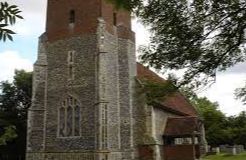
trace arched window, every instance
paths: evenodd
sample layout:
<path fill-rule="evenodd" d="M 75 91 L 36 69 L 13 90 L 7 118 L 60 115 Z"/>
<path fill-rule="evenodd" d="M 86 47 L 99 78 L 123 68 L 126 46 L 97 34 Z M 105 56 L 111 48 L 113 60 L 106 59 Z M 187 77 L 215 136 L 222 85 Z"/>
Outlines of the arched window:
<path fill-rule="evenodd" d="M 75 23 L 75 11 L 74 10 L 70 10 L 69 15 L 69 23 Z"/>
<path fill-rule="evenodd" d="M 80 117 L 81 115 L 80 110 L 80 106 L 77 100 L 71 96 L 67 97 L 62 103 L 61 107 L 59 108 L 59 112 L 58 117 L 59 115 L 58 121 L 59 119 L 58 125 L 59 123 L 58 127 L 59 137 L 75 137 L 80 136 Z"/>

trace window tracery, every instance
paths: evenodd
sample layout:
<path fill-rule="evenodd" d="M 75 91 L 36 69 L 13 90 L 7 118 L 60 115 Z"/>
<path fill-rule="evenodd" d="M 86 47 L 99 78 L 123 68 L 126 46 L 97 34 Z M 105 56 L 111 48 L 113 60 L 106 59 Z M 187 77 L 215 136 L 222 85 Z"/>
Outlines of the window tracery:
<path fill-rule="evenodd" d="M 80 118 L 81 120 L 80 106 L 77 100 L 71 96 L 70 96 L 64 100 L 61 105 L 59 109 L 58 118 L 58 136 L 61 137 L 76 137 L 80 136 Z"/>

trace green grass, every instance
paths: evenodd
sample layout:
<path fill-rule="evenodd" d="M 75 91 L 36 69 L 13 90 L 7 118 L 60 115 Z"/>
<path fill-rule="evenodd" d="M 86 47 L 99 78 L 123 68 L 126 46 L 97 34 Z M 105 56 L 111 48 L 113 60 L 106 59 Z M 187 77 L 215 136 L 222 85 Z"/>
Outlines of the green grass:
<path fill-rule="evenodd" d="M 204 157 L 202 160 L 246 160 L 246 152 L 243 153 L 238 155 L 233 155 L 235 156 L 231 155 L 225 154 L 216 155 L 212 155 Z"/>

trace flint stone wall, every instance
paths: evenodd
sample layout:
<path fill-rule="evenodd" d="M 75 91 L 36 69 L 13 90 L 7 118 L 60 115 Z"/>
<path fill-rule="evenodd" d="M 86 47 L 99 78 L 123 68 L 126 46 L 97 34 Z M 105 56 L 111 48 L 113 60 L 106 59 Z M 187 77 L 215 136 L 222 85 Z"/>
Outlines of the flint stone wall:
<path fill-rule="evenodd" d="M 46 42 L 42 42 L 47 56 L 46 77 L 44 79 L 45 84 L 37 86 L 34 94 L 40 94 L 39 88 L 43 90 L 41 97 L 44 97 L 44 100 L 37 98 L 36 101 L 44 101 L 38 108 L 43 108 L 44 112 L 43 117 L 38 121 L 41 132 L 41 136 L 34 137 L 29 135 L 29 145 L 33 142 L 38 142 L 28 147 L 27 160 L 46 159 L 62 159 L 66 160 L 85 159 L 103 159 L 104 155 L 108 155 L 107 157 L 111 160 L 126 159 L 131 160 L 134 156 L 133 135 L 133 131 L 132 105 L 133 101 L 132 97 L 134 84 L 135 72 L 133 64 L 136 64 L 134 56 L 135 50 L 135 44 L 131 41 L 118 38 L 108 33 L 104 34 L 104 52 L 98 51 L 99 42 L 98 35 L 90 35 L 71 38 L 50 43 Z M 81 137 L 58 137 L 58 110 L 64 100 L 69 95 L 74 96 L 81 103 Z M 102 101 L 107 103 L 108 110 L 107 113 L 108 129 L 107 142 L 108 146 L 106 152 L 100 151 L 100 131 L 99 126 L 100 122 L 99 113 L 99 108 Z M 67 61 L 68 51 L 75 51 L 74 69 L 74 80 L 68 79 L 68 66 Z M 31 124 L 36 121 L 32 118 L 29 127 L 31 131 L 35 127 Z M 117 59 L 120 53 L 121 59 Z M 40 72 L 37 69 L 36 73 Z"/>

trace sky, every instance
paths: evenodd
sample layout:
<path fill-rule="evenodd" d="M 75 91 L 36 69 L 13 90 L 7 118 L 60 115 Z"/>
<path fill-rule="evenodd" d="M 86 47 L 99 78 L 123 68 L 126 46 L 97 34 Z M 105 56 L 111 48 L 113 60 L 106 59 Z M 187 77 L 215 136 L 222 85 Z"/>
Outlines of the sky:
<path fill-rule="evenodd" d="M 14 42 L 0 42 L 0 81 L 7 80 L 11 81 L 14 74 L 14 69 L 24 69 L 28 71 L 32 71 L 33 64 L 35 61 L 37 56 L 38 38 L 45 30 L 46 8 L 46 0 L 5 0 L 10 4 L 17 4 L 22 11 L 22 16 L 26 19 L 18 21 L 18 23 L 11 28 L 17 33 L 14 37 Z M 246 111 L 246 106 L 243 106 L 241 102 L 237 100 L 235 100 L 234 91 L 237 87 L 242 87 L 246 80 L 246 63 L 241 63 L 229 69 L 225 72 L 221 73 L 217 73 L 216 82 L 208 89 L 202 92 L 199 92 L 199 96 L 204 96 L 208 97 L 211 101 L 219 103 L 220 107 L 219 109 L 227 115 L 235 115 L 242 111 Z M 146 28 L 142 25 L 135 19 L 133 19 L 133 29 L 136 33 L 136 43 L 137 47 L 140 45 L 148 44 L 148 38 L 149 34 Z"/>

